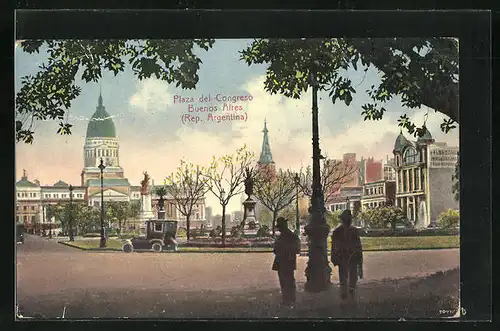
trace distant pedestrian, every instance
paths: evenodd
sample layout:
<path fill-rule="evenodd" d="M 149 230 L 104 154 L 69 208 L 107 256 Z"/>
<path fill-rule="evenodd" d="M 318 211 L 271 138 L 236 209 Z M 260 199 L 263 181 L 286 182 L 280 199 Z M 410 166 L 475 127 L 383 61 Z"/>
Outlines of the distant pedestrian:
<path fill-rule="evenodd" d="M 352 224 L 352 216 L 350 210 L 344 210 L 340 216 L 342 223 L 339 227 L 334 230 L 332 234 L 331 260 L 334 266 L 339 266 L 339 278 L 341 290 L 341 299 L 347 299 L 347 289 L 353 297 L 358 278 L 363 278 L 363 256 L 362 247 L 358 231 Z"/>
<path fill-rule="evenodd" d="M 296 268 L 296 260 L 297 254 L 300 254 L 301 243 L 298 236 L 288 228 L 287 221 L 284 217 L 278 217 L 276 227 L 280 234 L 274 244 L 274 250 L 275 258 L 271 269 L 278 272 L 278 274 L 282 296 L 282 305 L 291 306 L 295 303 L 296 297 L 296 287 L 294 275 Z"/>

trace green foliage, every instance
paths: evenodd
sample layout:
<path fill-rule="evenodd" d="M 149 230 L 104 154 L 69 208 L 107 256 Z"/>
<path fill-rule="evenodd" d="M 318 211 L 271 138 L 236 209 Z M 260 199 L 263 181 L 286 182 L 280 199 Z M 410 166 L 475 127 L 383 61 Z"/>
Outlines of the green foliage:
<path fill-rule="evenodd" d="M 273 214 L 269 209 L 265 208 L 261 208 L 258 213 L 258 219 L 261 226 L 265 226 L 264 225 L 268 227 L 272 224 L 273 218 Z"/>
<path fill-rule="evenodd" d="M 451 228 L 458 227 L 460 222 L 460 215 L 459 210 L 455 210 L 449 209 L 447 211 L 443 212 L 439 215 L 438 224 L 443 228 Z"/>
<path fill-rule="evenodd" d="M 337 227 L 341 222 L 340 218 L 340 214 L 343 212 L 340 210 L 338 210 L 333 212 L 327 211 L 325 214 L 326 219 L 327 223 L 331 229 L 333 229 Z"/>
<path fill-rule="evenodd" d="M 184 238 L 187 237 L 187 232 L 185 228 L 178 228 L 176 235 L 176 237 Z"/>
<path fill-rule="evenodd" d="M 360 218 L 364 220 L 370 227 L 377 228 L 385 228 L 389 227 L 394 230 L 397 225 L 402 225 L 409 226 L 410 224 L 406 218 L 401 208 L 392 206 L 383 206 L 385 207 L 380 207 L 369 209 L 361 213 Z"/>
<path fill-rule="evenodd" d="M 110 71 L 116 76 L 129 66 L 134 74 L 140 80 L 152 77 L 162 80 L 168 83 L 174 83 L 184 89 L 194 89 L 199 79 L 198 71 L 202 62 L 194 52 L 197 47 L 206 51 L 214 45 L 215 39 L 174 39 L 152 40 L 116 40 L 27 40 L 20 43 L 22 50 L 28 53 L 38 53 L 42 50 L 47 52 L 48 60 L 40 66 L 40 70 L 35 74 L 22 77 L 20 90 L 16 96 L 16 140 L 31 144 L 34 137 L 33 127 L 38 120 L 52 120 L 59 121 L 58 134 L 71 134 L 72 125 L 65 120 L 65 116 L 72 103 L 81 92 L 81 87 L 76 84 L 77 73 L 81 72 L 81 79 L 85 82 L 97 82 L 101 79 L 103 71 Z"/>
<path fill-rule="evenodd" d="M 211 230 L 209 234 L 209 237 L 213 239 L 217 238 L 217 237 L 221 236 L 222 232 L 222 230 L 221 226 L 217 226 L 216 228 Z"/>
<path fill-rule="evenodd" d="M 154 194 L 161 198 L 166 196 L 168 193 L 167 188 L 164 186 L 154 187 Z"/>
<path fill-rule="evenodd" d="M 333 103 L 340 101 L 349 106 L 356 92 L 354 83 L 347 76 L 347 68 L 368 71 L 369 67 L 374 67 L 383 73 L 379 84 L 371 86 L 366 92 L 372 101 L 362 105 L 364 120 L 381 120 L 386 110 L 384 106 L 396 96 L 400 98 L 403 106 L 410 108 L 419 108 L 424 105 L 449 116 L 451 120 L 445 120 L 441 126 L 442 132 L 447 132 L 455 127 L 454 123 L 459 121 L 458 110 L 458 40 L 451 38 L 437 37 L 435 38 L 376 38 L 354 39 L 349 38 L 281 39 L 256 39 L 245 49 L 240 52 L 242 60 L 249 64 L 267 64 L 266 79 L 264 83 L 265 90 L 272 94 L 278 94 L 297 99 L 314 84 L 320 90 L 328 91 Z M 404 114 L 400 119 L 400 126 L 406 128 L 411 134 L 422 135 L 423 130 L 417 130 L 413 122 Z"/>

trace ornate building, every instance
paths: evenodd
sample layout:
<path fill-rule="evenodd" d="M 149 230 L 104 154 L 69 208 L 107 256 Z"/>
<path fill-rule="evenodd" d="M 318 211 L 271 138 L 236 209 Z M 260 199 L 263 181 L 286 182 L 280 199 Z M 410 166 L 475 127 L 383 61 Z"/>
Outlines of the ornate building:
<path fill-rule="evenodd" d="M 28 229 L 33 227 L 34 223 L 41 223 L 54 222 L 54 220 L 48 220 L 46 216 L 46 205 L 69 201 L 71 193 L 74 202 L 84 202 L 91 206 L 100 206 L 101 198 L 101 173 L 99 167 L 101 157 L 105 167 L 103 171 L 103 201 L 140 201 L 141 186 L 131 186 L 128 179 L 124 177 L 124 169 L 120 166 L 119 149 L 119 143 L 114 122 L 104 106 L 102 95 L 99 94 L 97 106 L 88 124 L 85 141 L 83 148 L 83 168 L 80 175 L 80 185 L 73 186 L 73 190 L 70 194 L 68 183 L 59 181 L 53 185 L 43 186 L 37 180 L 29 181 L 25 170 L 20 180 L 16 182 L 16 222 L 25 224 Z M 201 200 L 193 213 L 191 224 L 194 228 L 205 222 L 205 199 Z M 172 200 L 166 197 L 165 206 L 169 211 L 167 217 L 179 220 L 181 226 L 186 219 L 176 210 Z M 132 221 L 128 223 L 134 226 L 140 223 Z M 154 193 L 153 195 L 153 205 L 156 204 Z"/>
<path fill-rule="evenodd" d="M 416 142 L 412 142 L 405 138 L 401 131 L 396 139 L 393 151 L 395 158 L 396 184 L 396 205 L 402 208 L 407 218 L 419 227 L 425 227 L 436 222 L 440 213 L 449 209 L 458 209 L 458 202 L 454 201 L 452 190 L 452 176 L 457 159 L 458 147 L 449 147 L 444 143 L 436 143 L 428 129 L 423 136 L 418 138 Z"/>

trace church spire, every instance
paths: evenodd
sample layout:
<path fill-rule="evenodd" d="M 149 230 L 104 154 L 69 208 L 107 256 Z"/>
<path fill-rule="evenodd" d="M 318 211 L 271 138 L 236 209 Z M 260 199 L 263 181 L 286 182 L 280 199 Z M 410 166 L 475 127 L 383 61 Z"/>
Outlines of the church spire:
<path fill-rule="evenodd" d="M 102 88 L 100 85 L 100 93 L 98 99 L 98 108 L 102 108 L 103 106 L 102 90 Z"/>
<path fill-rule="evenodd" d="M 262 132 L 264 133 L 262 147 L 260 157 L 258 163 L 263 164 L 267 164 L 274 163 L 272 157 L 272 155 L 269 143 L 268 132 L 267 126 L 267 122 L 265 119 L 264 124 L 264 128 Z"/>

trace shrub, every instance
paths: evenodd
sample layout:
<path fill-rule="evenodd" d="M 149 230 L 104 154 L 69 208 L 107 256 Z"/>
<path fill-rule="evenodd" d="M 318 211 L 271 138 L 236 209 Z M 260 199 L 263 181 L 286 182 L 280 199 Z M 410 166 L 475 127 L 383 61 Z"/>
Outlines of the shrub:
<path fill-rule="evenodd" d="M 459 211 L 457 210 L 448 209 L 448 210 L 440 214 L 439 217 L 438 223 L 442 228 L 446 229 L 458 227 L 459 225 L 460 218 Z"/>
<path fill-rule="evenodd" d="M 370 227 L 377 228 L 387 228 L 389 227 L 395 230 L 397 225 L 403 225 L 408 226 L 410 223 L 406 218 L 401 208 L 397 207 L 389 206 L 385 206 L 365 210 L 367 211 L 362 212 L 359 218 L 364 220 Z"/>
<path fill-rule="evenodd" d="M 178 228 L 176 235 L 176 237 L 178 237 L 182 238 L 187 237 L 187 233 L 186 229 L 181 227 L 182 228 Z"/>
<path fill-rule="evenodd" d="M 332 229 L 336 228 L 340 223 L 341 222 L 340 217 L 341 212 L 342 214 L 342 210 L 338 210 L 334 212 L 331 212 L 327 211 L 326 214 L 326 219 L 327 223 L 330 227 Z"/>

